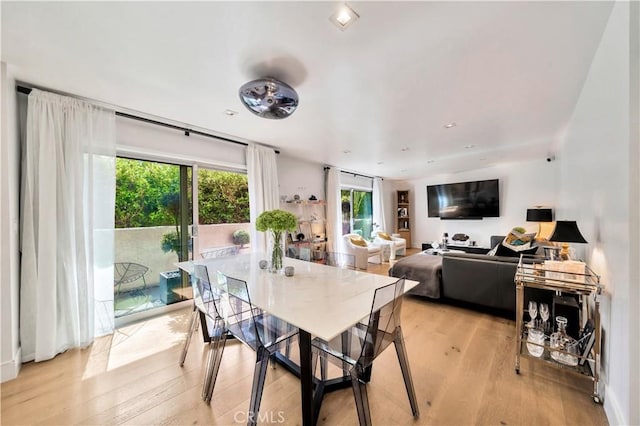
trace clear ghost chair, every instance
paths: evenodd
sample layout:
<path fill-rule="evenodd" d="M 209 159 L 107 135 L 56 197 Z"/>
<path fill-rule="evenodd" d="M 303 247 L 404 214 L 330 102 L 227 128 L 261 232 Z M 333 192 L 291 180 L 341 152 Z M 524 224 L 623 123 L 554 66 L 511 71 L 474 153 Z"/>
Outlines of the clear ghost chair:
<path fill-rule="evenodd" d="M 256 424 L 268 365 L 270 357 L 295 338 L 298 333 L 298 329 L 284 321 L 259 309 L 252 304 L 246 282 L 219 274 L 222 292 L 222 297 L 214 300 L 217 311 L 225 319 L 225 329 L 237 339 L 248 346 L 256 352 L 256 361 L 248 417 L 248 425 Z M 218 353 L 218 366 L 224 350 L 226 339 L 222 333 Z M 208 380 L 211 384 L 208 397 L 209 401 L 214 390 L 215 376 Z M 218 371 L 217 366 L 209 370 L 210 374 L 216 375 Z"/>
<path fill-rule="evenodd" d="M 408 361 L 400 321 L 405 278 L 401 278 L 397 282 L 377 289 L 374 295 L 371 311 L 367 323 L 359 323 L 352 327 L 346 332 L 329 342 L 324 341 L 317 338 L 313 340 L 314 358 L 320 357 L 325 358 L 342 368 L 344 372 L 350 375 L 360 425 L 371 425 L 371 419 L 366 388 L 370 367 L 377 356 L 392 343 L 394 343 L 399 361 L 414 418 L 419 418 L 419 411 Z M 325 371 L 322 371 L 322 379 L 326 380 Z"/>
<path fill-rule="evenodd" d="M 212 287 L 206 266 L 202 265 L 194 265 L 194 270 L 191 279 L 193 291 L 194 309 L 191 319 L 186 341 L 182 353 L 179 366 L 183 366 L 191 338 L 197 327 L 198 322 L 197 319 L 199 313 L 204 314 L 207 321 L 207 329 L 210 338 L 209 347 L 209 354 L 206 367 L 202 394 L 202 398 L 209 403 L 210 396 L 209 388 L 213 387 L 214 383 L 211 383 L 211 379 L 215 380 L 219 363 L 218 355 L 221 339 L 226 336 L 226 331 L 222 317 L 218 314 L 214 301 L 220 298 L 220 292 L 217 286 Z M 215 373 L 211 370 L 215 368 Z"/>
<path fill-rule="evenodd" d="M 355 260 L 355 256 L 351 254 L 340 253 L 334 252 L 324 252 L 323 263 L 327 265 L 332 266 L 355 270 L 356 269 Z"/>

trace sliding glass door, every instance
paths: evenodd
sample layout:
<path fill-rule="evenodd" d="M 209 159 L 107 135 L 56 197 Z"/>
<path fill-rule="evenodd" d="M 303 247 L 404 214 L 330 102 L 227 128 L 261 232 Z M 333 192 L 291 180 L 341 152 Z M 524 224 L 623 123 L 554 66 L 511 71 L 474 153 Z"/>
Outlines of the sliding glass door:
<path fill-rule="evenodd" d="M 125 158 L 116 158 L 115 254 L 114 299 L 116 318 L 154 309 L 192 298 L 191 287 L 187 276 L 176 268 L 175 263 L 181 261 L 236 254 L 250 250 L 249 200 L 247 176 L 243 173 Z"/>
<path fill-rule="evenodd" d="M 341 190 L 342 210 L 342 233 L 356 233 L 367 239 L 369 239 L 373 230 L 372 225 L 372 191 L 367 191 L 359 190 L 351 188 L 344 188 Z"/>
<path fill-rule="evenodd" d="M 188 280 L 178 272 L 175 262 L 192 259 L 190 232 L 192 203 L 191 176 L 192 168 L 188 166 L 123 158 L 116 158 L 115 254 L 114 277 L 114 308 L 116 318 L 171 304 L 190 297 Z"/>

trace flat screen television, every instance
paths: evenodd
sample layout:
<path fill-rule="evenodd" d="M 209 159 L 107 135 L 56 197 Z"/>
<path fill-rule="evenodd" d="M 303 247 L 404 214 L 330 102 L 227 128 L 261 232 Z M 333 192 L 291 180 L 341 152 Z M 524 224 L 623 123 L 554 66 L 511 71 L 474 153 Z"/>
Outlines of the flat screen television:
<path fill-rule="evenodd" d="M 427 203 L 428 217 L 439 217 L 442 219 L 478 219 L 486 217 L 499 217 L 499 179 L 435 185 L 427 186 Z"/>

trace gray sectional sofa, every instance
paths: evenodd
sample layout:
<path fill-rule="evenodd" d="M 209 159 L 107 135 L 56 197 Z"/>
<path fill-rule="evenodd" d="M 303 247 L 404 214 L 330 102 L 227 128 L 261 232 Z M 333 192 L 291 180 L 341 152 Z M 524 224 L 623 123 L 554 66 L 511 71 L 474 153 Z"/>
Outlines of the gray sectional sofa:
<path fill-rule="evenodd" d="M 392 267 L 388 273 L 392 276 L 405 276 L 422 282 L 410 293 L 417 295 L 463 302 L 499 311 L 510 316 L 515 315 L 515 284 L 514 279 L 519 257 L 492 256 L 481 254 L 459 253 L 446 253 L 439 257 L 427 255 L 421 253 L 402 260 Z M 432 274 L 439 273 L 440 283 L 438 292 L 434 292 L 422 278 L 425 272 Z M 491 243 L 493 248 L 505 238 L 501 236 L 491 236 Z M 433 262 L 441 259 L 441 265 Z"/>

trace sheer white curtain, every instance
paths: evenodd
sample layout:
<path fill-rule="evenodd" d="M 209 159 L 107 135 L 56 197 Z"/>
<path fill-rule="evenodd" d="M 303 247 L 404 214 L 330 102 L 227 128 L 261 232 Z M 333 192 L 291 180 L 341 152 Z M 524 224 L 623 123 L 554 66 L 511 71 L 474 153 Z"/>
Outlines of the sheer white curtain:
<path fill-rule="evenodd" d="M 380 229 L 386 232 L 391 233 L 386 227 L 385 213 L 383 184 L 383 180 L 378 177 L 373 178 L 373 182 L 372 205 L 373 203 L 372 215 L 373 223 L 377 224 Z"/>
<path fill-rule="evenodd" d="M 86 346 L 92 342 L 96 334 L 110 332 L 113 327 L 113 240 L 115 189 L 115 114 L 82 101 L 33 89 L 28 99 L 26 130 L 26 140 L 23 147 L 22 168 L 21 248 L 22 252 L 21 275 L 20 332 L 23 360 L 45 361 L 70 348 Z"/>
<path fill-rule="evenodd" d="M 342 221 L 341 200 L 340 177 L 340 170 L 332 167 L 327 169 L 326 178 L 326 188 L 327 218 L 326 226 L 327 234 L 327 251 L 342 252 Z"/>
<path fill-rule="evenodd" d="M 249 145 L 247 148 L 247 168 L 250 210 L 251 234 L 251 243 L 252 251 L 257 252 L 266 252 L 266 242 L 265 233 L 259 232 L 255 229 L 255 222 L 257 218 L 262 212 L 279 208 L 279 195 L 276 154 L 273 149 L 256 145 Z"/>

